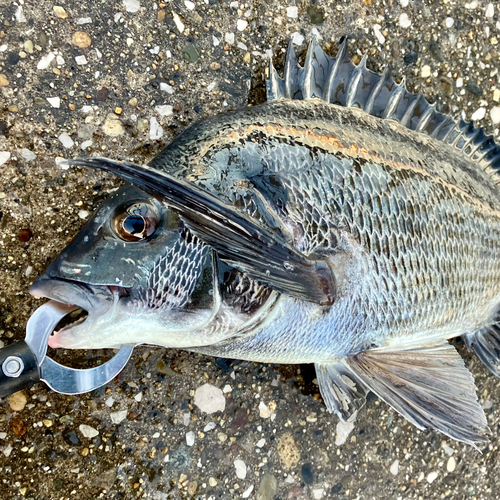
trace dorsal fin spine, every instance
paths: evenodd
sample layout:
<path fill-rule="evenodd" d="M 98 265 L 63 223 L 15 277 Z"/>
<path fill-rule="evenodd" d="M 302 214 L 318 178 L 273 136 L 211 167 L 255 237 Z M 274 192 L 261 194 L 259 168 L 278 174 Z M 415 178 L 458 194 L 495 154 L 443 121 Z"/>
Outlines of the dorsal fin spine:
<path fill-rule="evenodd" d="M 366 69 L 366 54 L 356 66 L 349 57 L 347 37 L 340 43 L 336 59 L 325 55 L 314 37 L 309 45 L 304 68 L 299 65 L 293 47 L 292 41 L 290 41 L 286 58 L 284 79 L 280 78 L 271 62 L 266 84 L 268 100 L 283 99 L 303 99 L 320 98 L 329 103 L 350 107 L 359 107 L 369 114 L 385 119 L 395 120 L 408 128 L 427 135 L 461 151 L 491 174 L 495 182 L 500 181 L 500 146 L 480 128 L 475 128 L 472 122 L 467 122 L 462 119 L 456 121 L 451 117 L 438 112 L 434 106 L 429 104 L 422 94 L 413 94 L 406 89 L 404 77 L 399 85 L 395 84 L 387 68 L 381 75 Z"/>

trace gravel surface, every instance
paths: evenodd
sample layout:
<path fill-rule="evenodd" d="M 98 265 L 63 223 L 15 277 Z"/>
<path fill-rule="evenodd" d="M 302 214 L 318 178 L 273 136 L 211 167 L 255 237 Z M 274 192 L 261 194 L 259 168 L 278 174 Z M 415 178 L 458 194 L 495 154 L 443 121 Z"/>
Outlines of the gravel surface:
<path fill-rule="evenodd" d="M 271 53 L 282 70 L 287 42 L 292 36 L 301 55 L 312 32 L 318 35 L 322 46 L 334 56 L 339 38 L 349 36 L 355 62 L 368 52 L 371 69 L 378 70 L 390 65 L 396 78 L 406 77 L 409 86 L 457 117 L 463 112 L 498 137 L 500 86 L 498 82 L 500 26 L 499 2 L 445 0 L 441 2 L 400 0 L 232 2 L 225 0 L 153 2 L 148 0 L 33 2 L 0 0 L 0 346 L 23 338 L 26 320 L 39 304 L 27 294 L 30 284 L 75 234 L 96 207 L 119 182 L 99 172 L 59 167 L 56 158 L 96 154 L 146 163 L 188 125 L 205 117 L 264 100 L 263 76 Z M 492 433 L 481 453 L 434 432 L 420 432 L 375 397 L 371 397 L 354 425 L 342 424 L 324 409 L 312 366 L 284 366 L 233 362 L 172 350 L 139 348 L 120 377 L 98 391 L 77 397 L 54 394 L 41 384 L 0 402 L 0 499 L 192 498 L 325 499 L 442 499 L 498 499 L 500 383 L 461 348 L 473 373 Z M 85 366 L 92 356 L 62 352 L 58 358 Z"/>

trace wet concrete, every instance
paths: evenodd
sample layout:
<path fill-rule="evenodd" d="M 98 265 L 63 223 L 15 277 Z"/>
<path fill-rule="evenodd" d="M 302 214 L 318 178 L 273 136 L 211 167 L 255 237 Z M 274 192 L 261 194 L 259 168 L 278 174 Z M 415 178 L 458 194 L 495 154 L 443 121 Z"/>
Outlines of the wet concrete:
<path fill-rule="evenodd" d="M 394 76 L 407 78 L 408 86 L 458 118 L 462 112 L 498 136 L 500 88 L 498 81 L 499 3 L 394 1 L 236 2 L 217 0 L 158 3 L 135 0 L 120 2 L 1 2 L 0 7 L 0 277 L 0 339 L 5 346 L 23 337 L 26 320 L 40 303 L 28 296 L 29 285 L 76 233 L 95 208 L 119 182 L 110 176 L 78 169 L 63 170 L 55 158 L 98 154 L 141 162 L 148 161 L 189 124 L 212 115 L 264 100 L 263 77 L 270 51 L 275 52 L 278 69 L 283 67 L 284 50 L 292 35 L 301 54 L 312 31 L 321 37 L 320 43 L 334 56 L 339 38 L 351 36 L 351 51 L 355 60 L 368 53 L 372 70 L 392 66 Z M 473 373 L 492 433 L 481 453 L 434 432 L 420 432 L 372 396 L 352 429 L 338 424 L 337 417 L 327 414 L 310 367 L 233 363 L 173 350 L 140 348 L 119 378 L 94 393 L 78 396 L 57 395 L 41 384 L 10 400 L 0 401 L 0 499 L 104 498 L 304 498 L 497 499 L 500 385 L 475 359 L 460 349 Z M 207 414 L 194 405 L 195 391 L 207 383 L 224 391 L 225 411 Z"/>

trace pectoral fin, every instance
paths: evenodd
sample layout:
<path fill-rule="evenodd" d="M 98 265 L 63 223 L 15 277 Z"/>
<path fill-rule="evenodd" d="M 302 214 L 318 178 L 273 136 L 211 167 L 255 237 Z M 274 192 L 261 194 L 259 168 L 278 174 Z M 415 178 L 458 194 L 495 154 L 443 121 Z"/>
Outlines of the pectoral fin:
<path fill-rule="evenodd" d="M 429 428 L 437 429 L 452 438 L 473 445 L 487 440 L 482 435 L 488 431 L 485 415 L 477 400 L 476 389 L 473 378 L 455 348 L 445 342 L 426 345 L 412 346 L 396 349 L 369 350 L 344 360 L 345 365 L 368 387 L 383 400 L 421 430 Z"/>
<path fill-rule="evenodd" d="M 324 305 L 331 305 L 335 298 L 335 277 L 326 261 L 307 257 L 296 250 L 276 231 L 272 231 L 233 207 L 226 204 L 211 193 L 194 184 L 173 177 L 153 168 L 128 162 L 119 162 L 103 158 L 69 159 L 66 164 L 102 169 L 113 173 L 162 200 L 182 217 L 189 229 L 203 241 L 217 250 L 220 258 L 265 285 L 279 292 Z"/>

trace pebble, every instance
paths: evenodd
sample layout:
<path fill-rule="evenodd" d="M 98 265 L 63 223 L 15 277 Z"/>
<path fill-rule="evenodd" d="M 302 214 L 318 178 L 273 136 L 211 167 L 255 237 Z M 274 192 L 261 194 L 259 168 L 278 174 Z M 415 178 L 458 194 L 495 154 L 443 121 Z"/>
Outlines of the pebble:
<path fill-rule="evenodd" d="M 139 0 L 123 0 L 124 8 L 125 6 L 126 11 L 130 13 L 134 13 L 138 12 L 141 6 Z"/>
<path fill-rule="evenodd" d="M 278 484 L 277 480 L 275 476 L 267 472 L 262 478 L 260 482 L 259 487 L 256 498 L 258 500 L 272 500 L 276 494 L 278 488 Z"/>
<path fill-rule="evenodd" d="M 216 423 L 212 421 L 213 422 L 210 422 L 206 425 L 205 426 L 203 430 L 205 432 L 211 431 L 212 430 L 216 427 Z"/>
<path fill-rule="evenodd" d="M 237 478 L 244 480 L 246 478 L 247 472 L 247 468 L 245 462 L 242 460 L 235 460 L 234 463 Z"/>
<path fill-rule="evenodd" d="M 192 1 L 188 0 L 185 0 L 184 3 L 187 9 L 192 10 L 194 10 L 195 6 L 195 5 Z"/>
<path fill-rule="evenodd" d="M 91 40 L 90 36 L 86 33 L 82 31 L 77 31 L 72 35 L 72 39 L 71 41 L 74 46 L 81 48 L 88 48 L 91 44 Z"/>
<path fill-rule="evenodd" d="M 174 90 L 172 86 L 164 82 L 161 82 L 160 85 L 160 90 L 165 91 L 170 94 L 174 94 Z"/>
<path fill-rule="evenodd" d="M 115 402 L 113 397 L 111 396 L 105 401 L 105 405 L 109 407 L 110 409 L 113 406 L 114 402 Z"/>
<path fill-rule="evenodd" d="M 5 432 L 0 432 L 0 438 L 1 440 L 5 440 L 7 436 L 7 433 Z"/>
<path fill-rule="evenodd" d="M 16 21 L 22 23 L 26 22 L 27 20 L 23 12 L 23 10 L 22 6 L 18 6 L 14 14 Z"/>
<path fill-rule="evenodd" d="M 451 28 L 454 24 L 454 19 L 450 17 L 447 17 L 445 20 L 445 25 L 447 28 Z"/>
<path fill-rule="evenodd" d="M 500 123 L 500 107 L 496 106 L 495 106 L 491 109 L 490 114 L 490 116 L 493 124 L 497 124 Z"/>
<path fill-rule="evenodd" d="M 23 391 L 18 391 L 8 397 L 9 405 L 12 410 L 17 412 L 22 411 L 25 407 L 27 403 L 27 397 Z"/>
<path fill-rule="evenodd" d="M 132 98 L 128 101 L 129 106 L 134 107 L 136 107 L 138 103 L 138 102 L 137 98 L 134 97 Z"/>
<path fill-rule="evenodd" d="M 454 457 L 453 456 L 448 459 L 446 469 L 447 467 L 447 471 L 451 473 L 452 472 L 455 470 L 456 466 L 456 461 Z"/>
<path fill-rule="evenodd" d="M 298 18 L 298 7 L 296 6 L 289 6 L 291 7 L 287 7 L 287 17 L 292 18 Z"/>
<path fill-rule="evenodd" d="M 485 16 L 488 18 L 492 18 L 494 15 L 494 5 L 491 3 L 489 3 L 486 8 L 485 12 Z"/>
<path fill-rule="evenodd" d="M 177 13 L 173 12 L 172 15 L 174 22 L 178 30 L 181 34 L 184 32 L 185 25 L 184 24 Z"/>
<path fill-rule="evenodd" d="M 92 22 L 92 18 L 90 17 L 82 17 L 77 20 L 77 25 L 91 24 Z"/>
<path fill-rule="evenodd" d="M 110 137 L 118 137 L 124 134 L 124 128 L 122 122 L 118 119 L 116 115 L 109 114 L 106 119 L 102 127 L 103 132 Z"/>
<path fill-rule="evenodd" d="M 486 109 L 484 107 L 480 107 L 472 114 L 471 119 L 473 121 L 480 120 L 484 118 L 486 113 Z"/>
<path fill-rule="evenodd" d="M 24 48 L 27 53 L 32 54 L 33 52 L 33 42 L 30 40 L 26 40 L 23 45 Z"/>
<path fill-rule="evenodd" d="M 81 143 L 81 149 L 84 151 L 88 148 L 92 146 L 93 142 L 93 141 L 89 139 Z"/>
<path fill-rule="evenodd" d="M 163 129 L 155 117 L 150 118 L 150 139 L 152 140 L 156 140 L 162 137 L 164 132 Z"/>
<path fill-rule="evenodd" d="M 234 33 L 226 33 L 225 36 L 225 42 L 230 45 L 233 45 L 235 40 L 235 36 Z"/>
<path fill-rule="evenodd" d="M 219 441 L 224 442 L 226 441 L 228 437 L 227 434 L 220 432 L 219 431 L 218 436 Z"/>
<path fill-rule="evenodd" d="M 377 39 L 380 44 L 384 44 L 385 42 L 385 37 L 381 32 L 381 25 L 377 24 L 376 23 L 373 27 L 373 30 L 375 35 Z"/>
<path fill-rule="evenodd" d="M 79 425 L 79 429 L 83 436 L 90 439 L 95 437 L 99 435 L 99 431 L 91 426 L 84 424 Z"/>
<path fill-rule="evenodd" d="M 292 469 L 297 465 L 300 460 L 300 452 L 298 447 L 292 434 L 290 433 L 286 433 L 278 438 L 277 443 L 277 449 L 280 461 L 284 468 L 284 469 L 288 470 Z"/>
<path fill-rule="evenodd" d="M 88 62 L 85 56 L 84 55 L 80 55 L 75 57 L 75 60 L 78 65 L 86 65 Z"/>
<path fill-rule="evenodd" d="M 399 23 L 402 28 L 407 28 L 411 26 L 411 21 L 406 13 L 402 13 L 399 18 Z"/>
<path fill-rule="evenodd" d="M 195 433 L 192 431 L 186 433 L 186 442 L 187 446 L 193 446 L 195 441 Z"/>
<path fill-rule="evenodd" d="M 400 3 L 403 8 L 407 7 L 409 3 L 409 0 L 400 0 Z"/>
<path fill-rule="evenodd" d="M 270 418 L 272 412 L 266 404 L 262 401 L 261 401 L 258 408 L 259 408 L 259 413 L 261 418 Z"/>
<path fill-rule="evenodd" d="M 211 487 L 215 487 L 217 484 L 217 480 L 215 478 L 211 477 L 209 479 L 209 484 Z"/>
<path fill-rule="evenodd" d="M 83 220 L 84 220 L 89 216 L 89 212 L 85 210 L 80 210 L 78 213 L 79 218 Z"/>
<path fill-rule="evenodd" d="M 223 389 L 223 393 L 225 394 L 233 392 L 232 391 L 232 387 L 228 384 L 226 384 Z"/>
<path fill-rule="evenodd" d="M 303 464 L 301 469 L 302 477 L 305 483 L 309 485 L 313 484 L 314 478 L 313 474 L 312 465 L 311 463 L 306 463 L 304 464 Z"/>
<path fill-rule="evenodd" d="M 171 105 L 159 105 L 154 107 L 156 108 L 155 109 L 158 114 L 163 117 L 173 115 L 173 106 Z"/>
<path fill-rule="evenodd" d="M 246 489 L 242 495 L 242 498 L 249 498 L 254 489 L 254 485 L 251 485 L 247 490 Z M 5 451 L 4 452 L 5 454 Z"/>
<path fill-rule="evenodd" d="M 248 23 L 246 20 L 238 19 L 237 22 L 237 27 L 238 31 L 244 31 L 248 25 Z"/>
<path fill-rule="evenodd" d="M 61 99 L 58 97 L 49 97 L 51 98 L 47 98 L 47 100 L 51 105 L 54 108 L 60 108 Z"/>
<path fill-rule="evenodd" d="M 221 68 L 221 64 L 217 62 L 212 62 L 210 65 L 210 69 L 214 70 L 215 71 L 219 70 Z"/>
<path fill-rule="evenodd" d="M 112 412 L 110 413 L 110 417 L 113 424 L 119 424 L 126 419 L 127 415 L 127 410 L 119 410 L 121 411 Z"/>
<path fill-rule="evenodd" d="M 426 78 L 430 76 L 431 74 L 431 69 L 429 65 L 423 65 L 421 69 L 421 77 Z"/>
<path fill-rule="evenodd" d="M 301 46 L 304 41 L 304 37 L 301 33 L 297 32 L 294 32 L 291 36 L 292 43 L 295 45 L 300 46 Z"/>
<path fill-rule="evenodd" d="M 53 9 L 54 12 L 57 17 L 61 19 L 65 19 L 69 16 L 68 15 L 66 11 L 63 7 L 59 6 L 54 6 Z"/>
<path fill-rule="evenodd" d="M 262 448 L 265 444 L 266 442 L 265 438 L 263 438 L 259 440 L 256 444 L 258 448 Z"/>
<path fill-rule="evenodd" d="M 6 163 L 10 158 L 11 157 L 11 153 L 6 151 L 0 151 L 0 165 L 2 165 Z"/>
<path fill-rule="evenodd" d="M 427 481 L 430 483 L 431 483 L 438 477 L 438 473 L 436 471 L 432 471 L 434 472 L 429 473 L 427 477 Z"/>
<path fill-rule="evenodd" d="M 50 66 L 51 62 L 55 59 L 56 55 L 52 52 L 51 52 L 41 58 L 37 65 L 37 69 L 42 70 L 46 69 Z"/>
<path fill-rule="evenodd" d="M 338 446 L 342 445 L 346 442 L 347 438 L 354 428 L 354 422 L 348 422 L 338 421 L 336 428 L 336 432 L 337 436 L 336 437 L 335 444 Z"/>
<path fill-rule="evenodd" d="M 2 447 L 2 451 L 7 458 L 9 457 L 13 449 L 12 445 L 10 444 L 9 444 L 3 448 Z"/>
<path fill-rule="evenodd" d="M 21 152 L 22 157 L 28 162 L 30 162 L 36 159 L 37 156 L 31 151 L 29 149 L 23 148 Z"/>
<path fill-rule="evenodd" d="M 323 489 L 314 489 L 313 492 L 313 497 L 315 500 L 319 500 L 323 497 L 324 491 Z"/>
<path fill-rule="evenodd" d="M 0 74 L 0 87 L 5 87 L 9 85 L 9 82 L 5 74 Z"/>
<path fill-rule="evenodd" d="M 391 474 L 396 475 L 398 474 L 399 470 L 399 460 L 396 459 L 392 464 L 390 467 L 390 470 Z"/>
<path fill-rule="evenodd" d="M 226 402 L 223 392 L 218 388 L 210 384 L 205 384 L 195 390 L 194 403 L 202 412 L 209 414 L 220 411 L 224 411 Z"/>
<path fill-rule="evenodd" d="M 60 134 L 58 138 L 61 143 L 62 143 L 63 147 L 68 149 L 74 146 L 74 142 L 69 135 L 65 132 L 64 132 Z"/>

